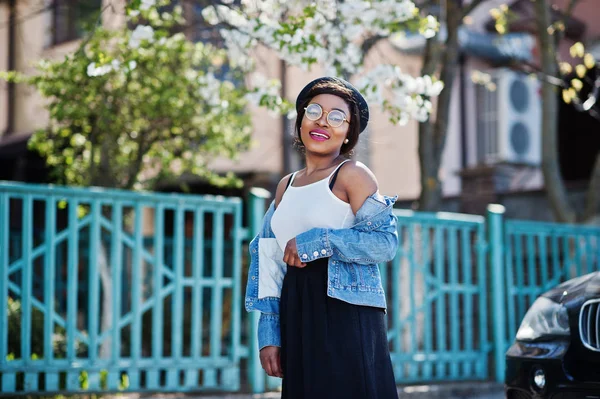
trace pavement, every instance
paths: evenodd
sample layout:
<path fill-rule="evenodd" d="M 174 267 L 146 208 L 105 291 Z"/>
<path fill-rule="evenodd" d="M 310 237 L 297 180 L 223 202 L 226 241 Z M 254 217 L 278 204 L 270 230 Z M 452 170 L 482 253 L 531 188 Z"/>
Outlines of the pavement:
<path fill-rule="evenodd" d="M 503 385 L 489 382 L 461 382 L 459 383 L 451 383 L 424 385 L 398 386 L 399 399 L 503 399 L 505 398 Z M 278 399 L 282 396 L 280 392 L 270 392 L 262 394 L 234 393 L 176 393 L 168 394 L 164 393 L 158 394 L 121 394 L 113 396 L 103 396 L 103 398 L 112 399 Z"/>

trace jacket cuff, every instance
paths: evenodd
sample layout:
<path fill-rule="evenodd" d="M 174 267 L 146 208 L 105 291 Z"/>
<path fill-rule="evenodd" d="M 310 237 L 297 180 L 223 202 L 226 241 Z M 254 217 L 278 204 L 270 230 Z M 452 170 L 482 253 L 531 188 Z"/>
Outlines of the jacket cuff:
<path fill-rule="evenodd" d="M 280 324 L 280 318 L 278 314 L 271 314 L 261 313 L 260 316 L 258 326 L 258 340 L 259 350 L 267 346 L 274 346 L 281 347 Z"/>
<path fill-rule="evenodd" d="M 310 262 L 322 258 L 330 257 L 334 254 L 328 238 L 328 230 L 324 228 L 314 228 L 297 236 L 296 237 L 296 245 L 301 262 Z"/>

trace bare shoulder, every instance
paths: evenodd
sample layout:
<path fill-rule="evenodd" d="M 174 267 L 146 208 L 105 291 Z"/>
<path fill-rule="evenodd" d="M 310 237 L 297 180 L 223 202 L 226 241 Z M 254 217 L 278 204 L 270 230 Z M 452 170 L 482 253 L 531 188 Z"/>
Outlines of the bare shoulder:
<path fill-rule="evenodd" d="M 282 198 L 292 174 L 287 175 L 281 179 L 277 186 L 275 198 L 275 206 L 276 208 L 279 204 Z"/>
<path fill-rule="evenodd" d="M 378 191 L 378 183 L 376 178 L 372 171 L 367 166 L 360 162 L 356 161 L 350 161 L 341 168 L 339 175 L 341 185 L 345 191 L 349 202 L 354 213 L 356 214 L 366 199 L 370 196 Z"/>
<path fill-rule="evenodd" d="M 366 189 L 373 189 L 373 194 L 378 188 L 378 182 L 373 172 L 364 164 L 362 162 L 351 160 L 344 165 L 340 170 L 339 177 L 346 189 L 351 191 L 355 187 L 362 187 Z"/>

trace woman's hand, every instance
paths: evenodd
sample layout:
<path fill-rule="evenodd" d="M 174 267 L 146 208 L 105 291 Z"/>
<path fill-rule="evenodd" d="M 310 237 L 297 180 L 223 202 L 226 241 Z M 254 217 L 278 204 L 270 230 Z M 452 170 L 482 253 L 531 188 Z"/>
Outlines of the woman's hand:
<path fill-rule="evenodd" d="M 269 376 L 283 378 L 283 375 L 280 358 L 280 347 L 274 346 L 266 346 L 260 350 L 260 360 L 262 367 Z"/>
<path fill-rule="evenodd" d="M 307 265 L 301 261 L 297 250 L 296 239 L 294 238 L 289 240 L 285 248 L 283 260 L 287 265 L 302 268 Z"/>

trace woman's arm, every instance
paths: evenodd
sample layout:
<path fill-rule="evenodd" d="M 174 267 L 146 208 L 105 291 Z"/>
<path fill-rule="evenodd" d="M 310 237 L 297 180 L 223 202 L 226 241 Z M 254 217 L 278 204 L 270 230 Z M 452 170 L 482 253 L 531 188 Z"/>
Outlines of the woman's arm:
<path fill-rule="evenodd" d="M 278 314 L 271 314 L 261 313 L 258 326 L 259 350 L 260 354 L 259 355 L 262 367 L 269 376 L 283 378 L 280 354 L 281 341 L 280 332 L 280 318 Z"/>
<path fill-rule="evenodd" d="M 338 229 L 314 228 L 297 236 L 294 241 L 299 258 L 304 262 L 310 262 L 320 258 L 329 257 L 336 258 L 341 261 L 367 265 L 389 261 L 395 257 L 398 245 L 397 225 L 396 218 L 390 209 L 385 215 L 377 216 L 383 221 L 371 230 L 351 228 Z"/>
<path fill-rule="evenodd" d="M 374 175 L 367 166 L 359 162 L 351 161 L 341 167 L 335 184 L 333 189 L 335 194 L 345 194 L 347 201 L 351 206 L 352 210 L 355 215 L 362 206 L 367 198 L 378 191 L 378 183 Z"/>

